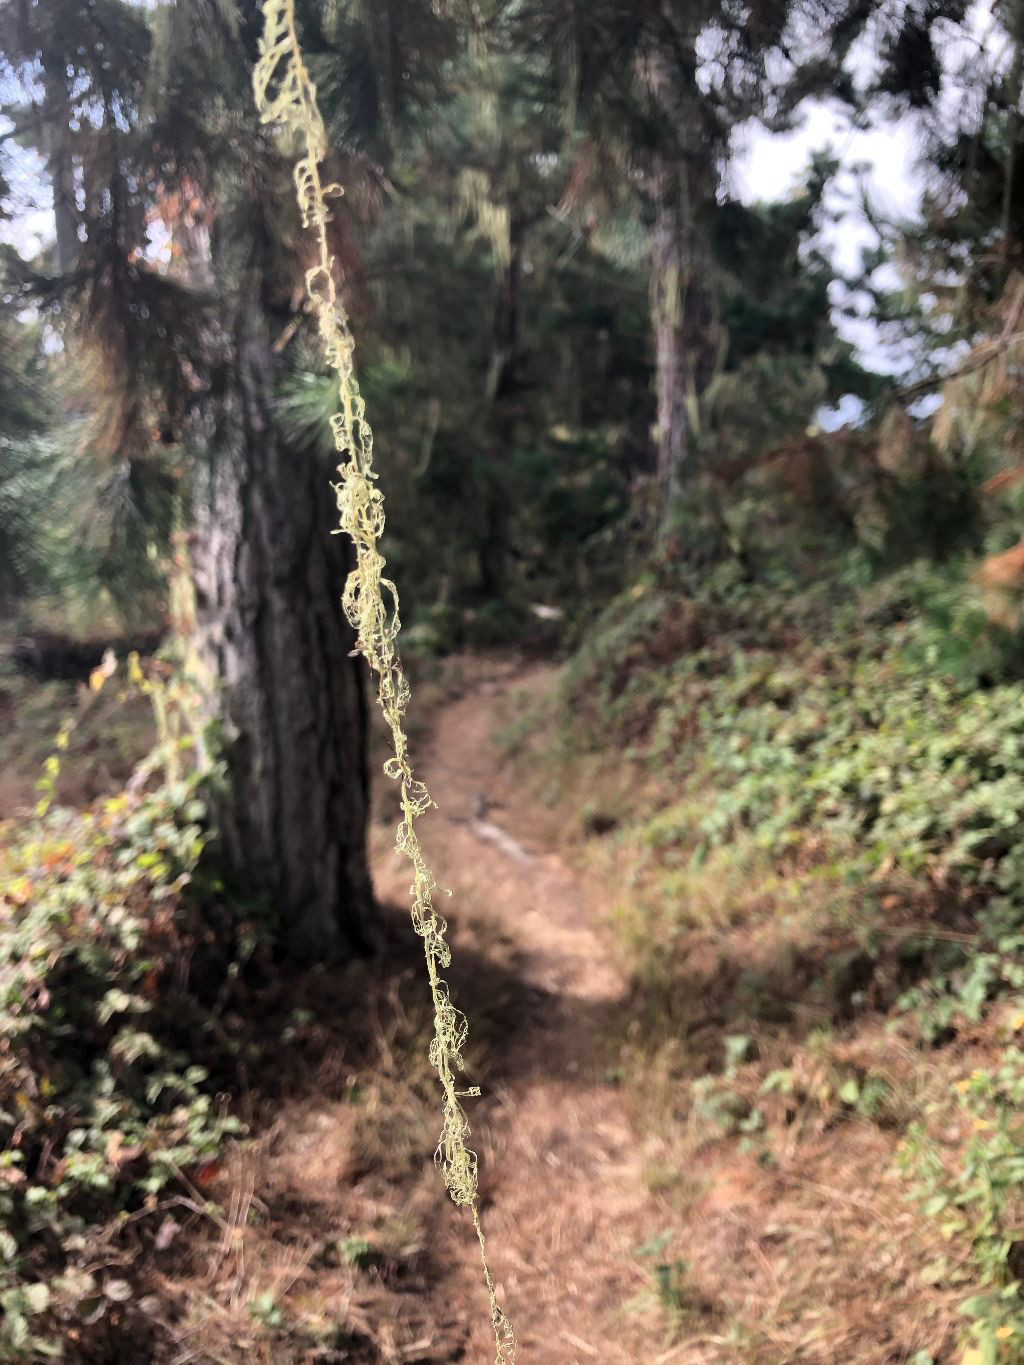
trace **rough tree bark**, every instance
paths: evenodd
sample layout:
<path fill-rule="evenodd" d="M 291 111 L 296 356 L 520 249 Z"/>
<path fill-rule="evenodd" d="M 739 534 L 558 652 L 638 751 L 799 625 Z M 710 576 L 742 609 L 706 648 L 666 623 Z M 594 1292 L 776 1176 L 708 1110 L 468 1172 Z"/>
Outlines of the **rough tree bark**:
<path fill-rule="evenodd" d="M 218 814 L 223 853 L 237 881 L 270 897 L 282 916 L 281 943 L 292 956 L 308 963 L 362 953 L 373 941 L 373 899 L 365 848 L 368 795 L 366 710 L 363 660 L 352 656 L 354 638 L 339 602 L 348 566 L 346 542 L 331 533 L 335 524 L 330 465 L 310 452 L 290 450 L 272 421 L 271 404 L 277 364 L 257 278 L 245 282 L 232 324 L 225 331 L 225 364 L 210 405 L 209 456 L 199 476 L 193 562 L 196 596 L 196 650 L 209 686 L 211 709 L 223 733 L 229 777 Z"/>
<path fill-rule="evenodd" d="M 714 367 L 715 304 L 708 283 L 709 262 L 694 215 L 693 187 L 687 184 L 686 169 L 660 159 L 653 172 L 654 222 L 651 243 L 651 311 L 655 348 L 655 376 L 657 407 L 657 459 L 658 515 L 660 524 L 679 491 L 685 466 L 692 457 L 696 439 L 695 416 L 699 411 L 699 400 L 711 378 Z"/>
<path fill-rule="evenodd" d="M 643 60 L 640 76 L 663 123 L 665 141 L 650 153 L 648 189 L 653 209 L 651 245 L 651 317 L 655 354 L 657 481 L 656 529 L 659 536 L 666 528 L 666 517 L 679 491 L 685 467 L 691 461 L 699 432 L 700 399 L 714 372 L 716 319 L 705 218 L 717 192 L 717 156 L 713 130 L 708 128 L 697 84 L 698 61 L 696 47 L 701 21 L 695 9 L 690 22 L 674 33 L 671 54 L 667 43 L 655 47 Z"/>

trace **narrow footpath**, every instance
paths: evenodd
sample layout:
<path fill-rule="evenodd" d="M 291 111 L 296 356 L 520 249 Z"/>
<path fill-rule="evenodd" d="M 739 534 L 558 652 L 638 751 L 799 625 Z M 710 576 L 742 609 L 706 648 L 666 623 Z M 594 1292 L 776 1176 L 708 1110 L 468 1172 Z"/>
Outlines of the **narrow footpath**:
<path fill-rule="evenodd" d="M 543 819 L 516 787 L 491 738 L 512 696 L 527 691 L 537 696 L 551 682 L 548 671 L 487 661 L 465 695 L 442 708 L 420 765 L 439 809 L 424 826 L 426 845 L 440 880 L 452 889 L 453 947 L 483 958 L 496 947 L 516 968 L 502 1003 L 508 1020 L 495 1026 L 486 1074 L 471 1077 L 485 1088 L 484 1102 L 470 1102 L 475 1144 L 481 1159 L 486 1228 L 495 1275 L 518 1334 L 521 1365 L 654 1364 L 666 1347 L 655 1316 L 641 1304 L 651 1285 L 652 1266 L 637 1259 L 635 1249 L 660 1231 L 665 1221 L 643 1180 L 643 1157 L 610 1062 L 607 1039 L 625 987 L 605 929 L 600 892 L 551 850 Z M 462 1217 L 454 1209 L 443 1235 L 451 1270 L 442 1290 L 447 1313 L 456 1305 L 472 1317 L 465 1358 L 475 1364 L 493 1358 L 474 1242 Z M 406 892 L 407 872 L 392 853 L 383 853 L 375 872 L 380 893 L 397 903 Z"/>

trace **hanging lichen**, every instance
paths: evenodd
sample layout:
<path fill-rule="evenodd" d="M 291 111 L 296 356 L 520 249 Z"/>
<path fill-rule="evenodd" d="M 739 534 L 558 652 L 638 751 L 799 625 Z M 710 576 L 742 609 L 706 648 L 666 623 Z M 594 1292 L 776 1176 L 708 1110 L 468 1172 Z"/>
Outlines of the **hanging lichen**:
<path fill-rule="evenodd" d="M 384 525 L 383 499 L 373 467 L 373 438 L 354 371 L 354 344 L 345 310 L 339 298 L 328 241 L 328 197 L 342 193 L 339 185 L 323 185 L 319 168 L 326 152 L 326 136 L 314 85 L 305 66 L 298 41 L 293 0 L 263 0 L 264 28 L 254 78 L 254 91 L 261 119 L 293 135 L 299 144 L 294 179 L 303 224 L 316 238 L 319 262 L 306 273 L 306 288 L 329 366 L 339 377 L 339 407 L 331 422 L 340 461 L 336 488 L 341 530 L 352 538 L 357 562 L 344 588 L 343 607 L 357 634 L 358 647 L 378 677 L 378 700 L 392 737 L 394 752 L 384 771 L 400 784 L 403 817 L 397 831 L 397 847 L 412 863 L 412 920 L 423 941 L 434 1012 L 434 1034 L 429 1053 L 443 1091 L 443 1126 L 435 1156 L 454 1203 L 469 1208 L 479 1243 L 496 1344 L 496 1365 L 510 1365 L 515 1359 L 515 1337 L 510 1323 L 497 1301 L 479 1213 L 477 1156 L 466 1146 L 470 1130 L 461 1100 L 480 1091 L 457 1088 L 468 1027 L 464 1016 L 454 1006 L 441 973 L 450 963 L 446 921 L 432 903 L 437 884 L 425 858 L 415 827 L 416 819 L 433 804 L 424 784 L 414 776 L 403 722 L 410 692 L 395 645 L 400 625 L 396 587 L 383 574 L 385 562 L 378 545 Z"/>

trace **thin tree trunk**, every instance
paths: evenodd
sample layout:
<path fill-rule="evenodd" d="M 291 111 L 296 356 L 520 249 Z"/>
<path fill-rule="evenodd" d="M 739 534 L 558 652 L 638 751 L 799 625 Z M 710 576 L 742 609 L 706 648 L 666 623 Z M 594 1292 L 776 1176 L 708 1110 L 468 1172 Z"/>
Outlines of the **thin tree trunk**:
<path fill-rule="evenodd" d="M 657 479 L 656 529 L 659 536 L 666 530 L 667 514 L 678 495 L 686 466 L 693 461 L 700 432 L 700 399 L 713 374 L 715 354 L 715 305 L 705 219 L 717 191 L 717 172 L 697 84 L 698 61 L 696 51 L 699 23 L 686 24 L 682 11 L 678 13 L 682 26 L 675 34 L 671 59 L 665 46 L 656 46 L 642 61 L 641 76 L 664 123 L 664 143 L 651 154 L 649 186 L 654 216 L 651 244 L 651 315 L 655 354 Z"/>
<path fill-rule="evenodd" d="M 1017 150 L 1021 132 L 1021 116 L 1022 78 L 1024 74 L 1024 0 L 1012 0 L 1010 31 L 1012 54 L 1008 82 L 1010 105 L 1005 157 L 1001 225 L 1004 246 L 1009 243 L 1011 232 L 1019 231 L 1020 225 L 1013 222 L 1013 205 L 1015 186 Z"/>
<path fill-rule="evenodd" d="M 499 600 L 506 587 L 509 550 L 509 492 L 502 470 L 514 457 L 517 423 L 520 304 L 524 226 L 514 215 L 510 221 L 508 262 L 503 270 L 496 305 L 491 376 L 490 467 L 485 470 L 484 533 L 479 556 L 482 595 L 489 601 Z"/>
<path fill-rule="evenodd" d="M 276 367 L 266 315 L 252 280 L 242 291 L 219 396 L 211 404 L 210 456 L 199 478 L 193 560 L 196 591 L 196 647 L 209 687 L 212 711 L 224 734 L 229 779 L 218 811 L 223 853 L 230 871 L 241 884 L 267 896 L 282 916 L 281 942 L 292 956 L 306 962 L 336 959 L 364 951 L 373 939 L 373 900 L 365 849 L 368 796 L 366 713 L 362 660 L 350 656 L 355 639 L 339 605 L 348 559 L 342 538 L 331 534 L 335 521 L 329 469 L 319 457 L 287 448 L 272 420 L 271 403 Z"/>
<path fill-rule="evenodd" d="M 62 274 L 69 274 L 76 267 L 79 251 L 77 230 L 78 216 L 73 156 L 70 145 L 70 105 L 65 77 L 45 63 L 43 75 L 46 135 L 47 166 L 52 192 L 56 235 L 58 272 Z"/>
<path fill-rule="evenodd" d="M 657 477 L 660 511 L 664 510 L 678 495 L 681 472 L 691 446 L 687 396 L 690 379 L 683 325 L 681 290 L 682 274 L 682 230 L 677 176 L 660 167 L 655 177 L 655 217 L 651 246 L 651 305 L 655 347 L 655 376 L 657 407 Z"/>
<path fill-rule="evenodd" d="M 655 349 L 655 376 L 657 407 L 657 471 L 659 527 L 664 528 L 665 516 L 680 490 L 686 468 L 694 459 L 699 434 L 700 401 L 714 373 L 716 344 L 715 304 L 710 279 L 710 258 L 700 227 L 694 187 L 687 183 L 686 169 L 659 159 L 653 174 L 654 220 L 651 243 L 651 310 Z"/>

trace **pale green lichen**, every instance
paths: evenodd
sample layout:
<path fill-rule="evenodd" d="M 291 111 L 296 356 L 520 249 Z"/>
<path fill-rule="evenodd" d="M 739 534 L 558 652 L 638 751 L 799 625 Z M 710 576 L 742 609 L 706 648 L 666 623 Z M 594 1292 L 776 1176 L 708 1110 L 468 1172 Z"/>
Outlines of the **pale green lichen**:
<path fill-rule="evenodd" d="M 496 1365 L 513 1365 L 517 1346 L 511 1324 L 498 1303 L 480 1219 L 477 1158 L 467 1144 L 470 1129 L 461 1101 L 479 1090 L 457 1087 L 467 1035 L 466 1018 L 454 1006 L 441 973 L 451 963 L 446 921 L 432 902 L 438 886 L 424 855 L 414 823 L 432 804 L 428 790 L 414 775 L 403 720 L 410 693 L 395 644 L 400 625 L 396 588 L 386 576 L 378 541 L 384 526 L 384 504 L 373 467 L 373 437 L 354 371 L 354 344 L 346 312 L 339 297 L 329 245 L 327 200 L 342 187 L 322 184 L 320 169 L 328 145 L 314 85 L 303 61 L 297 34 L 293 0 L 263 0 L 264 28 L 252 84 L 262 121 L 279 128 L 299 144 L 293 178 L 303 224 L 315 237 L 319 261 L 306 273 L 306 288 L 328 364 L 338 375 L 338 410 L 331 421 L 339 462 L 337 491 L 340 527 L 354 542 L 356 563 L 342 594 L 345 611 L 357 633 L 358 647 L 378 677 L 378 700 L 392 737 L 394 753 L 385 766 L 386 774 L 400 784 L 403 817 L 397 831 L 397 846 L 412 865 L 412 920 L 423 942 L 434 1012 L 434 1034 L 429 1053 L 443 1091 L 443 1126 L 435 1155 L 454 1203 L 469 1208 L 479 1243 L 496 1344 Z"/>

